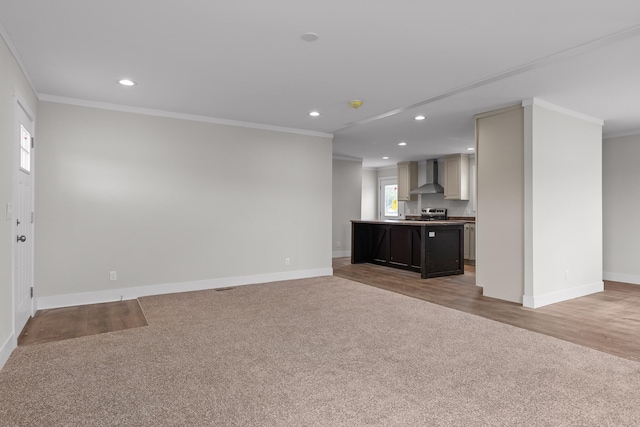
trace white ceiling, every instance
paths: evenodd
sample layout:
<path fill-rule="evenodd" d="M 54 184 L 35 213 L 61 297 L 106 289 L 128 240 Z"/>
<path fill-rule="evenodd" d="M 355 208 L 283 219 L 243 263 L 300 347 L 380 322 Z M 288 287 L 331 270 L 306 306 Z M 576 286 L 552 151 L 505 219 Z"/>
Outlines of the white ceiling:
<path fill-rule="evenodd" d="M 179 2 L 164 0 L 114 0 L 97 2 L 82 0 L 0 0 L 1 31 L 42 99 L 81 100 L 334 134 L 334 155 L 363 158 L 365 167 L 385 167 L 403 160 L 419 160 L 467 150 L 473 143 L 473 115 L 534 97 L 604 121 L 604 136 L 640 133 L 640 1 L 635 0 L 538 0 L 525 3 L 511 0 L 339 0 L 190 0 Z M 126 76 L 139 84 L 132 88 L 121 87 L 116 82 Z M 310 31 L 320 35 L 316 42 L 306 42 L 300 37 Z M 347 106 L 350 99 L 361 99 L 364 105 L 356 110 Z M 418 112 L 429 116 L 423 123 L 412 120 Z M 320 110 L 321 117 L 308 117 L 310 110 Z M 406 148 L 396 145 L 406 140 Z"/>

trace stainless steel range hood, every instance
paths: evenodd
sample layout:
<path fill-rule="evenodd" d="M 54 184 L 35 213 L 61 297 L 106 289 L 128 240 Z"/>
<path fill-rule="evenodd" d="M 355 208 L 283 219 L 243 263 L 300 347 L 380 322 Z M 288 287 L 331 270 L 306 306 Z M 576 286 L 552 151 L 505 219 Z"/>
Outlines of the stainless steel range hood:
<path fill-rule="evenodd" d="M 426 161 L 426 184 L 423 185 L 411 191 L 410 190 L 410 194 L 428 194 L 443 193 L 444 191 L 443 187 L 438 183 L 438 164 L 437 159 L 430 159 Z"/>

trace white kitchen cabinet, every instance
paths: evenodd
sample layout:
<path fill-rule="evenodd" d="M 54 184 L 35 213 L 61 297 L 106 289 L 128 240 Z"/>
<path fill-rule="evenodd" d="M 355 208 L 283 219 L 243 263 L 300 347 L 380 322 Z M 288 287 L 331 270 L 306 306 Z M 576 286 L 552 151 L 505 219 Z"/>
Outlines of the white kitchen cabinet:
<path fill-rule="evenodd" d="M 470 223 L 469 225 L 468 223 L 464 225 L 464 251 L 463 249 L 464 255 L 464 259 L 467 260 L 469 259 L 469 233 Z"/>
<path fill-rule="evenodd" d="M 475 223 L 473 224 L 469 224 L 469 260 L 474 261 L 476 260 L 476 225 Z"/>
<path fill-rule="evenodd" d="M 465 154 L 456 154 L 444 158 L 444 198 L 448 200 L 469 200 L 469 155 Z"/>
<path fill-rule="evenodd" d="M 397 164 L 398 194 L 398 201 L 416 201 L 418 196 L 409 194 L 410 191 L 417 188 L 418 178 L 418 166 L 417 162 L 401 162 Z"/>
<path fill-rule="evenodd" d="M 464 227 L 464 259 L 470 261 L 475 261 L 476 257 L 476 244 L 475 240 L 476 234 L 476 223 L 467 223 Z"/>

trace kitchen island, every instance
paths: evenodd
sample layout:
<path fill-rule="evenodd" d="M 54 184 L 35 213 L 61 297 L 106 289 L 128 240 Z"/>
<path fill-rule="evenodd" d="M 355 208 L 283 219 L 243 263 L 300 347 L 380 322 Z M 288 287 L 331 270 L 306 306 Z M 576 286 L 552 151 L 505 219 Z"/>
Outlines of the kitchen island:
<path fill-rule="evenodd" d="M 372 221 L 352 220 L 352 253 L 351 260 L 353 264 L 366 262 L 413 271 L 421 273 L 421 278 L 427 278 L 460 274 L 464 274 L 464 227 L 465 221 L 431 221 L 397 220 Z"/>

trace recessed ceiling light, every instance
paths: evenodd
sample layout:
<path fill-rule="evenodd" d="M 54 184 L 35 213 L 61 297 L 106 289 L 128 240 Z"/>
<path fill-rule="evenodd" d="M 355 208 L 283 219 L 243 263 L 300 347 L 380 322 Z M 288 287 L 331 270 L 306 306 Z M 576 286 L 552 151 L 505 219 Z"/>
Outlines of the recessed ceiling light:
<path fill-rule="evenodd" d="M 467 148 L 467 151 L 473 151 L 476 149 L 474 147 L 471 147 Z"/>
<path fill-rule="evenodd" d="M 419 115 L 415 117 L 415 120 L 420 121 L 427 119 L 425 118 L 427 117 L 423 115 Z"/>
<path fill-rule="evenodd" d="M 300 37 L 304 40 L 308 42 L 312 42 L 316 41 L 319 37 L 317 33 L 309 32 L 304 34 Z"/>
<path fill-rule="evenodd" d="M 317 111 L 312 111 L 308 114 L 313 117 L 317 117 L 321 114 Z"/>
<path fill-rule="evenodd" d="M 388 156 L 385 156 L 381 159 L 386 160 L 390 159 L 389 158 Z"/>
<path fill-rule="evenodd" d="M 133 81 L 129 79 L 121 79 L 120 81 L 119 79 L 119 84 L 123 85 L 124 86 L 133 86 L 137 84 Z"/>
<path fill-rule="evenodd" d="M 403 141 L 403 142 L 398 143 L 399 146 L 406 146 L 407 144 L 407 143 Z"/>

